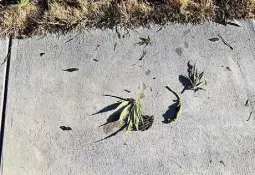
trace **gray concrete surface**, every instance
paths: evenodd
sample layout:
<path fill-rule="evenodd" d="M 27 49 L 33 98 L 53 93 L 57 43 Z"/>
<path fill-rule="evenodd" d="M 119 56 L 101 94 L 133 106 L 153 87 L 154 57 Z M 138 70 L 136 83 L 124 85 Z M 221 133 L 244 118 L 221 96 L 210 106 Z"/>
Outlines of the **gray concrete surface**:
<path fill-rule="evenodd" d="M 189 175 L 198 174 L 251 175 L 255 173 L 254 115 L 248 120 L 250 113 L 254 110 L 255 90 L 255 36 L 253 21 L 241 22 L 242 27 L 226 26 L 210 23 L 202 25 L 170 25 L 157 32 L 158 26 L 147 29 L 137 29 L 125 34 L 124 38 L 119 39 L 114 31 L 108 30 L 101 31 L 97 30 L 81 35 L 51 36 L 14 41 L 11 64 L 7 112 L 6 133 L 1 174 L 8 175 L 99 175 L 103 174 L 116 175 L 122 174 L 129 175 L 160 175 L 164 174 Z M 102 142 L 93 143 L 107 135 L 99 125 L 105 123 L 111 112 L 94 115 L 90 115 L 117 101 L 113 98 L 101 96 L 107 94 L 125 97 L 135 96 L 141 89 L 144 84 L 151 86 L 152 90 L 146 91 L 146 96 L 143 102 L 145 114 L 154 115 L 155 121 L 151 129 L 143 132 L 131 132 L 129 136 L 122 132 Z M 199 91 L 195 93 L 186 90 L 181 96 L 183 100 L 183 115 L 175 122 L 168 125 L 162 123 L 164 114 L 176 97 L 164 88 L 166 84 L 179 93 L 184 88 L 179 81 L 179 75 L 186 75 L 187 71 L 186 65 L 189 60 L 197 63 L 200 69 L 205 71 L 205 76 L 208 81 L 207 92 Z M 150 35 L 153 43 L 145 48 L 134 44 L 139 41 L 138 37 L 146 37 Z M 221 41 L 214 42 L 208 41 L 219 34 L 231 44 L 233 51 Z M 63 125 L 72 127 L 72 131 L 62 131 L 59 127 Z M 79 68 L 78 72 L 69 72 L 61 71 L 68 68 Z M 147 53 L 142 61 L 138 61 L 144 49 Z M 245 106 L 246 99 L 250 99 L 249 105 Z M 131 90 L 128 94 L 124 89 Z M 115 51 L 113 46 L 117 43 Z M 42 57 L 39 53 L 45 53 Z"/>

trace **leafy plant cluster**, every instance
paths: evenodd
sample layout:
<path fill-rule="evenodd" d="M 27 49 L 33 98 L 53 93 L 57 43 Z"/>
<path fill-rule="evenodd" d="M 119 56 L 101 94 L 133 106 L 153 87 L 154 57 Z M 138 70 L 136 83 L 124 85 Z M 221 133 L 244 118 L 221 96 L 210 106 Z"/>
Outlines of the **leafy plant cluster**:
<path fill-rule="evenodd" d="M 119 116 L 117 120 L 109 124 L 116 123 L 121 123 L 123 124 L 121 128 L 121 130 L 125 128 L 126 128 L 126 133 L 128 134 L 131 130 L 142 131 L 149 129 L 152 125 L 154 121 L 154 120 L 153 116 L 150 116 L 144 115 L 141 100 L 145 97 L 144 92 L 148 87 L 145 87 L 141 93 L 135 98 L 124 98 L 115 96 L 107 95 L 105 96 L 108 96 L 113 97 L 118 99 L 118 105 L 114 111 L 113 113 L 117 113 L 120 115 Z M 188 76 L 186 76 L 187 80 L 189 81 L 188 88 L 192 90 L 195 92 L 199 90 L 205 90 L 205 85 L 206 87 L 207 83 L 204 77 L 204 72 L 199 72 L 196 66 L 196 64 L 192 66 L 189 62 L 188 64 Z M 169 118 L 165 118 L 164 124 L 165 123 L 171 123 L 175 121 L 176 119 L 182 115 L 183 106 L 181 98 L 178 94 L 167 86 L 166 85 L 166 89 L 167 89 L 175 95 L 177 99 L 172 101 L 175 103 L 171 106 L 174 106 L 175 114 L 173 117 Z M 115 133 L 110 136 L 117 134 Z M 109 136 L 104 139 L 111 137 Z"/>

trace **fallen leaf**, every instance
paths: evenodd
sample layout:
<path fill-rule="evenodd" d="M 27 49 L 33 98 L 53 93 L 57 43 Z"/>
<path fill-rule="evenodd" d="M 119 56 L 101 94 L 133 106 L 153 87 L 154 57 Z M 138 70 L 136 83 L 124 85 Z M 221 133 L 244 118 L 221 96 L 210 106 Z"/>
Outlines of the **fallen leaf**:
<path fill-rule="evenodd" d="M 214 38 L 210 38 L 209 41 L 215 42 L 219 40 L 220 39 L 216 37 Z"/>
<path fill-rule="evenodd" d="M 62 129 L 64 131 L 69 131 L 73 129 L 71 127 L 61 126 L 60 125 L 60 129 Z"/>
<path fill-rule="evenodd" d="M 62 71 L 72 72 L 80 70 L 77 68 L 70 68 L 68 69 Z"/>

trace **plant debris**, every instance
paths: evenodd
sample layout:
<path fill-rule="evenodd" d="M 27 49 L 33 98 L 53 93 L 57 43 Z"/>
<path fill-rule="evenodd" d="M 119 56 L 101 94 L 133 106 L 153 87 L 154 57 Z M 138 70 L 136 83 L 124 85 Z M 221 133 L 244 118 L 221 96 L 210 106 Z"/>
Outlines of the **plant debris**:
<path fill-rule="evenodd" d="M 117 43 L 115 43 L 114 46 L 114 52 L 116 49 Z"/>
<path fill-rule="evenodd" d="M 219 40 L 220 39 L 216 37 L 214 38 L 210 38 L 209 41 L 215 42 Z"/>
<path fill-rule="evenodd" d="M 64 131 L 69 131 L 73 129 L 70 127 L 64 126 L 60 126 L 60 130 L 61 129 Z"/>
<path fill-rule="evenodd" d="M 182 115 L 182 110 L 183 108 L 180 96 L 175 92 L 167 86 L 165 86 L 166 88 L 167 89 L 171 92 L 176 96 L 177 100 L 174 100 L 175 104 L 171 106 L 174 106 L 175 110 L 175 113 L 173 117 L 169 118 L 167 117 L 169 116 L 165 116 L 165 120 L 164 123 L 171 123 L 175 121 L 176 119 Z"/>
<path fill-rule="evenodd" d="M 219 37 L 226 46 L 228 46 L 232 51 L 233 49 L 233 47 L 225 40 L 223 38 L 219 33 L 218 35 Z"/>
<path fill-rule="evenodd" d="M 130 93 L 132 92 L 126 89 L 123 90 L 126 92 Z"/>
<path fill-rule="evenodd" d="M 93 59 L 93 61 L 98 62 L 98 60 L 97 59 Z"/>
<path fill-rule="evenodd" d="M 199 90 L 204 90 L 205 92 L 205 88 L 207 84 L 207 82 L 204 78 L 204 72 L 199 73 L 197 68 L 196 65 L 196 63 L 193 67 L 188 61 L 188 76 L 185 77 L 189 80 L 189 85 L 188 89 L 191 89 L 195 91 L 195 92 Z"/>
<path fill-rule="evenodd" d="M 249 121 L 253 113 L 254 112 L 250 112 L 249 118 L 245 121 Z"/>
<path fill-rule="evenodd" d="M 224 164 L 224 167 L 226 167 L 225 163 L 221 160 L 220 161 L 220 162 L 223 166 Z"/>
<path fill-rule="evenodd" d="M 139 97 L 135 98 L 122 98 L 114 96 L 107 95 L 107 96 L 114 97 L 120 99 L 120 103 L 118 107 L 116 108 L 114 112 L 121 111 L 119 119 L 119 121 L 121 121 L 125 122 L 126 126 L 126 131 L 127 135 L 132 129 L 140 130 L 144 130 L 143 129 L 145 115 L 144 117 L 143 113 L 143 109 L 141 103 L 141 99 L 144 98 L 144 91 L 146 88 L 137 96 Z M 144 127 L 148 127 L 146 126 L 144 126 Z M 141 127 L 138 127 L 139 126 Z"/>
<path fill-rule="evenodd" d="M 145 47 L 149 45 L 150 43 L 151 45 L 151 40 L 149 36 L 146 38 L 139 37 L 139 38 L 141 41 L 137 43 L 137 44 L 141 46 L 144 45 Z"/>
<path fill-rule="evenodd" d="M 247 101 L 246 100 L 245 105 L 246 107 L 250 105 L 249 104 L 250 100 L 248 98 Z"/>
<path fill-rule="evenodd" d="M 62 71 L 72 72 L 80 70 L 77 68 L 70 68 L 68 69 Z"/>

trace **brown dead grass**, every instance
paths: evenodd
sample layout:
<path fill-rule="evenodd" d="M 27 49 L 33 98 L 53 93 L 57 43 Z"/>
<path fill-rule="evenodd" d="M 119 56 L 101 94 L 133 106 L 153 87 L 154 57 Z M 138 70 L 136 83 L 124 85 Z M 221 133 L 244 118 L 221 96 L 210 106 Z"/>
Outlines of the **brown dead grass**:
<path fill-rule="evenodd" d="M 127 27 L 129 28 L 139 26 L 148 26 L 151 24 L 164 24 L 168 22 L 175 22 L 188 23 L 186 22 L 197 23 L 224 18 L 242 18 L 253 17 L 255 13 L 255 0 L 156 0 L 101 0 L 52 0 L 51 4 L 48 4 L 47 8 L 42 6 L 42 4 L 30 3 L 23 7 L 19 7 L 16 5 L 4 5 L 0 6 L 0 35 L 7 35 L 12 33 L 16 35 L 29 35 L 63 31 L 67 31 L 73 29 L 77 29 L 82 30 L 92 28 L 112 28 L 116 26 Z"/>
<path fill-rule="evenodd" d="M 26 6 L 22 7 L 22 8 L 18 6 L 8 6 L 2 11 L 1 16 L 1 23 L 0 28 L 3 30 L 0 32 L 11 33 L 17 33 L 23 29 L 27 24 L 28 18 L 35 16 L 38 10 L 38 8 L 35 3 L 31 3 Z"/>

